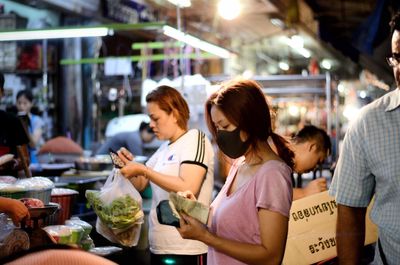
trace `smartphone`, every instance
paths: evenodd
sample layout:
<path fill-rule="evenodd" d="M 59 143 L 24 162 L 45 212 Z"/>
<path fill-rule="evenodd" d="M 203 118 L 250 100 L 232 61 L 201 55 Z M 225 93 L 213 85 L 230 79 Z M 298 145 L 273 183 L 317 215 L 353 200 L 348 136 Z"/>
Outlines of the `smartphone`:
<path fill-rule="evenodd" d="M 163 200 L 158 204 L 156 208 L 157 218 L 159 223 L 164 225 L 168 225 L 176 227 L 180 227 L 179 219 L 173 215 L 173 213 L 168 200 Z"/>
<path fill-rule="evenodd" d="M 119 168 L 119 169 L 123 167 L 124 165 L 125 167 L 125 164 L 119 157 L 117 153 L 117 152 L 110 148 L 109 147 L 109 151 L 112 162 L 115 168 Z"/>

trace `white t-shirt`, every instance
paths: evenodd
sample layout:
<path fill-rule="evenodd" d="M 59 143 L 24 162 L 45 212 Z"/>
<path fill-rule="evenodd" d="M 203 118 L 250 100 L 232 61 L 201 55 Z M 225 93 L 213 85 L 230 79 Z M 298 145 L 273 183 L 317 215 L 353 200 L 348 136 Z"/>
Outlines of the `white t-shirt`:
<path fill-rule="evenodd" d="M 204 204 L 210 205 L 212 197 L 213 184 L 214 154 L 211 144 L 203 132 L 196 129 L 191 129 L 174 142 L 170 144 L 169 142 L 164 143 L 154 154 L 148 161 L 146 165 L 156 171 L 167 175 L 178 176 L 181 164 L 186 163 L 195 164 L 203 167 L 207 169 L 206 175 L 201 187 L 199 195 L 197 199 Z M 200 241 L 183 239 L 175 227 L 166 225 L 162 225 L 157 221 L 156 208 L 160 201 L 169 199 L 169 193 L 155 184 L 150 182 L 152 190 L 152 204 L 149 219 L 149 235 L 150 251 L 155 254 L 195 255 L 202 254 L 207 252 L 207 246 Z"/>

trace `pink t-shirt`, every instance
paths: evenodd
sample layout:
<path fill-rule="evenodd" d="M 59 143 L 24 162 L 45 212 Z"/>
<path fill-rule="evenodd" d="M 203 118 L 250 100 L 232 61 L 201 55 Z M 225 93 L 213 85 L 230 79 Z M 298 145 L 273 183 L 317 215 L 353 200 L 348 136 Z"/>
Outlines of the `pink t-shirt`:
<path fill-rule="evenodd" d="M 227 197 L 227 193 L 233 181 L 239 167 L 243 162 L 244 158 L 239 158 L 232 166 L 225 184 L 216 198 L 211 205 L 213 215 L 210 230 L 212 232 L 220 237 L 250 244 L 261 244 L 260 232 L 258 218 L 258 209 L 265 209 L 276 212 L 288 217 L 292 201 L 292 195 L 291 170 L 285 163 L 275 160 L 271 160 L 262 165 L 253 177 L 241 187 Z M 223 265 L 227 264 L 231 265 L 242 264 L 246 264 L 209 247 L 207 265 Z"/>

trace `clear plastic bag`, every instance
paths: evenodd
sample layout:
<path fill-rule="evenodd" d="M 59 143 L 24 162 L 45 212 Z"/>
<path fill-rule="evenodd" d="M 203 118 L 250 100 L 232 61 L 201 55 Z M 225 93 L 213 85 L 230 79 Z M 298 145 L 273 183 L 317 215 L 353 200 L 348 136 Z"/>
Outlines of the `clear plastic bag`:
<path fill-rule="evenodd" d="M 119 169 L 114 169 L 109 176 L 100 191 L 96 191 L 90 190 L 86 191 L 86 197 L 96 213 L 98 217 L 96 223 L 96 228 L 97 232 L 112 242 L 120 244 L 129 247 L 136 246 L 139 240 L 141 225 L 143 222 L 144 214 L 142 210 L 142 199 L 139 193 L 130 182 L 130 181 L 122 176 Z"/>
<path fill-rule="evenodd" d="M 4 241 L 5 238 L 11 234 L 16 227 L 15 227 L 13 223 L 8 220 L 8 216 L 6 214 L 2 213 L 0 215 L 0 242 Z"/>

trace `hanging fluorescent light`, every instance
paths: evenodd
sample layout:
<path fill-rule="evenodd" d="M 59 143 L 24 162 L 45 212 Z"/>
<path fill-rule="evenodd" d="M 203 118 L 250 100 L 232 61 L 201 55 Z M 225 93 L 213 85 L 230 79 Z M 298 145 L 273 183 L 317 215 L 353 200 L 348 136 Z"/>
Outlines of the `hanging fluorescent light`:
<path fill-rule="evenodd" d="M 35 40 L 65 38 L 92 37 L 98 37 L 105 36 L 109 34 L 109 29 L 106 27 L 94 27 L 90 28 L 87 27 L 83 28 L 76 28 L 54 29 L 42 29 L 44 30 L 38 29 L 30 30 L 10 31 L 0 32 L 0 41 L 10 41 L 31 40 Z"/>
<path fill-rule="evenodd" d="M 195 48 L 198 48 L 202 50 L 210 53 L 222 58 L 226 59 L 230 58 L 231 54 L 228 50 L 225 49 L 195 37 L 189 34 L 185 34 L 185 33 L 174 28 L 169 26 L 163 26 L 163 33 L 168 36 L 184 43 Z"/>
<path fill-rule="evenodd" d="M 218 4 L 218 12 L 221 17 L 227 20 L 232 20 L 239 16 L 241 9 L 240 1 L 238 0 L 220 0 Z"/>
<path fill-rule="evenodd" d="M 308 49 L 304 48 L 304 41 L 302 37 L 300 36 L 299 36 L 296 35 L 291 37 L 293 38 L 283 37 L 283 42 L 289 46 L 298 53 L 302 55 L 302 56 L 306 58 L 310 58 L 311 57 L 311 53 Z"/>
<path fill-rule="evenodd" d="M 191 0 L 168 0 L 168 1 L 177 6 L 181 8 L 183 8 L 190 7 L 191 5 Z"/>

